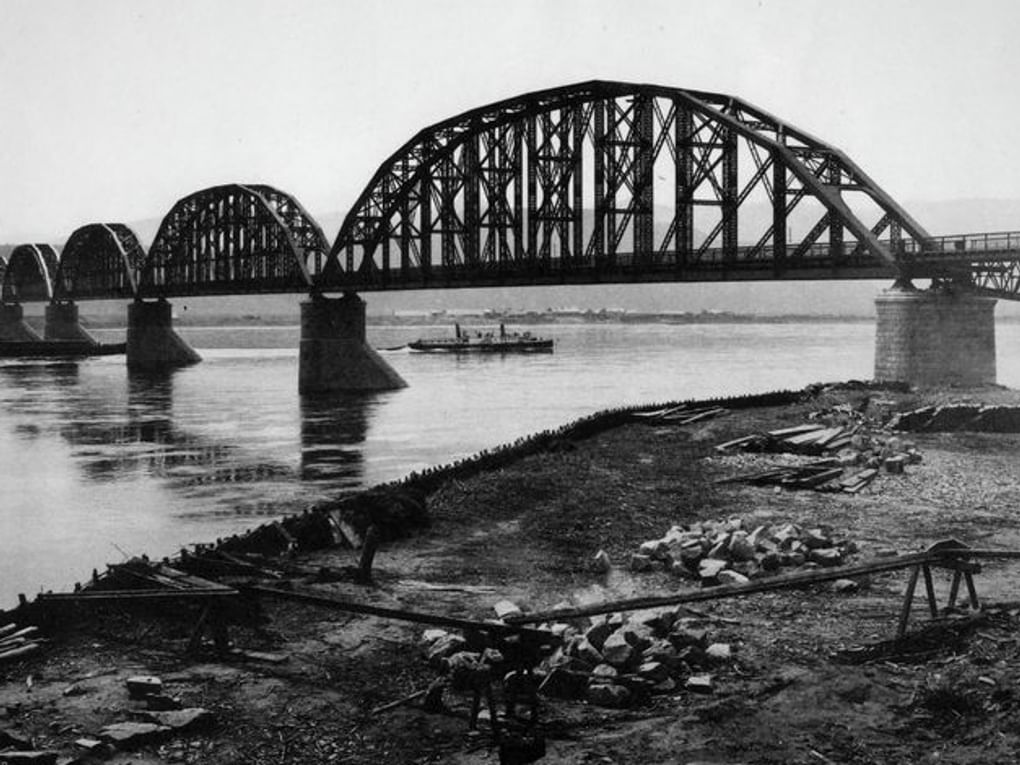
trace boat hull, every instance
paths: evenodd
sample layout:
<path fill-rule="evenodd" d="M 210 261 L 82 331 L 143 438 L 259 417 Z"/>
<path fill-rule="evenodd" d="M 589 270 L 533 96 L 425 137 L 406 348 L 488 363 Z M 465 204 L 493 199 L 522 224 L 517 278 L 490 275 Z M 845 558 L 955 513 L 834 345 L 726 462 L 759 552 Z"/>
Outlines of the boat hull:
<path fill-rule="evenodd" d="M 412 351 L 422 353 L 471 354 L 543 353 L 553 352 L 553 340 L 507 341 L 425 341 L 419 340 L 408 344 L 408 348 Z"/>

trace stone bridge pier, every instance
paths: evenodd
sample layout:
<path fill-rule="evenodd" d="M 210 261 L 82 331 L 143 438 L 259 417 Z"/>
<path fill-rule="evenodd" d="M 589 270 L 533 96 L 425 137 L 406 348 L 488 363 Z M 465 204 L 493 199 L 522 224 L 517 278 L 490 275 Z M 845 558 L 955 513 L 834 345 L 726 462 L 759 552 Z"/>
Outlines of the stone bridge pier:
<path fill-rule="evenodd" d="M 874 376 L 876 380 L 902 381 L 921 386 L 953 385 L 976 386 L 996 383 L 996 358 L 994 308 L 996 303 L 994 299 L 940 289 L 918 290 L 907 281 L 899 281 L 891 288 L 883 291 L 876 299 L 877 320 Z"/>
<path fill-rule="evenodd" d="M 98 345 L 97 339 L 81 326 L 79 319 L 79 308 L 73 301 L 53 301 L 46 306 L 45 315 L 44 336 L 46 340 L 71 341 L 85 342 Z"/>
<path fill-rule="evenodd" d="M 20 303 L 0 303 L 0 342 L 40 342 L 43 338 L 25 321 L 23 307 Z"/>
<path fill-rule="evenodd" d="M 155 371 L 194 364 L 201 361 L 200 355 L 173 330 L 172 323 L 172 305 L 163 298 L 150 302 L 137 299 L 129 305 L 126 351 L 127 365 L 129 369 L 144 371 Z"/>
<path fill-rule="evenodd" d="M 301 332 L 299 358 L 299 393 L 304 394 L 335 392 L 363 392 L 399 389 L 408 386 L 403 379 L 366 341 L 366 303 L 351 291 L 338 298 L 313 295 L 310 300 L 301 303 Z"/>

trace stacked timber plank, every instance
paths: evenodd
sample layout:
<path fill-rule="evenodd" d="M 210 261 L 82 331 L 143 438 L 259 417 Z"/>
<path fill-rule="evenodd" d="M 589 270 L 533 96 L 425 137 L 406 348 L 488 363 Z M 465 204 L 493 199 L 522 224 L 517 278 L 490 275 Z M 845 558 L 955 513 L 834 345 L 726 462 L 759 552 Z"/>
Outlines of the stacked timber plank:
<path fill-rule="evenodd" d="M 21 628 L 14 623 L 0 625 L 0 665 L 5 663 L 22 659 L 34 653 L 40 649 L 42 641 L 38 636 L 38 628 L 34 626 Z"/>
<path fill-rule="evenodd" d="M 648 411 L 633 412 L 630 416 L 633 421 L 656 425 L 685 425 L 719 416 L 728 412 L 725 408 L 716 406 L 695 407 L 684 405 L 669 407 Z"/>
<path fill-rule="evenodd" d="M 841 425 L 831 426 L 820 423 L 809 423 L 742 437 L 717 445 L 716 450 L 723 453 L 739 449 L 750 452 L 778 452 L 817 455 L 827 452 L 835 452 L 850 445 L 854 436 L 860 428 L 856 425 L 848 426 Z"/>
<path fill-rule="evenodd" d="M 822 457 L 816 460 L 797 464 L 770 465 L 756 471 L 720 479 L 717 483 L 744 483 L 760 486 L 776 486 L 784 488 L 857 493 L 874 481 L 883 466 L 888 473 L 903 473 L 905 465 L 921 461 L 921 456 L 913 444 L 886 433 L 877 433 L 859 416 L 850 416 L 845 424 L 808 423 L 745 436 L 715 446 L 717 454 L 731 454 L 736 452 L 777 453 Z M 851 468 L 855 469 L 847 476 L 844 471 Z"/>

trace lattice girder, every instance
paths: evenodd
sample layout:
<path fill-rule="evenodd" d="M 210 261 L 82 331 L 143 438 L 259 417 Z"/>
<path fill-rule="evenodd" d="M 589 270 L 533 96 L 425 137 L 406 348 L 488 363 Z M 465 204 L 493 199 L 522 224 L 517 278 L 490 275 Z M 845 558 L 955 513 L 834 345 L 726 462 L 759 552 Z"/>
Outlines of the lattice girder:
<path fill-rule="evenodd" d="M 72 233 L 63 249 L 54 287 L 55 300 L 131 298 L 136 295 L 139 275 L 146 258 L 146 253 L 133 231 L 124 224 L 90 224 L 79 228 Z"/>
<path fill-rule="evenodd" d="M 8 303 L 41 302 L 52 300 L 54 295 L 53 286 L 59 262 L 58 254 L 52 246 L 47 244 L 20 244 L 10 253 L 7 267 L 3 275 L 2 300 Z"/>
<path fill-rule="evenodd" d="M 139 286 L 139 294 L 167 296 L 300 291 L 312 288 L 312 276 L 325 265 L 328 244 L 319 227 L 295 199 L 270 186 L 230 184 L 201 190 L 178 201 L 163 219 L 149 252 Z"/>
<path fill-rule="evenodd" d="M 445 284 L 523 280 L 531 274 L 615 278 L 622 270 L 652 269 L 651 278 L 703 278 L 753 269 L 780 277 L 790 269 L 852 267 L 891 271 L 905 267 L 899 245 L 878 240 L 890 226 L 897 237 L 916 243 L 928 238 L 926 231 L 839 150 L 737 98 L 721 94 L 644 85 L 597 81 L 528 94 L 476 109 L 424 129 L 382 164 L 343 222 L 318 285 L 325 289 L 411 287 L 437 281 Z M 767 223 L 754 230 L 741 213 L 760 201 L 769 210 Z M 815 216 L 794 235 L 789 231 L 795 214 Z"/>

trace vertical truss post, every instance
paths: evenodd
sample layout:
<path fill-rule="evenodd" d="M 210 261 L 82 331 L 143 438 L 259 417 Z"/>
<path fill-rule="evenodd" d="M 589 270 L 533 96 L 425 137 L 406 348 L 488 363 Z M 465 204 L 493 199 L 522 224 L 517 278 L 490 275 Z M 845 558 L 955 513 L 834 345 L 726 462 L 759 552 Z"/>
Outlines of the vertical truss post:
<path fill-rule="evenodd" d="M 519 265 L 522 261 L 525 240 L 524 227 L 523 195 L 524 185 L 523 145 L 522 134 L 519 124 L 512 127 L 513 155 L 514 214 L 513 223 L 514 247 L 513 252 L 514 264 Z"/>
<path fill-rule="evenodd" d="M 606 219 L 607 263 L 611 271 L 615 269 L 618 244 L 617 239 L 617 193 L 621 184 L 619 155 L 620 147 L 619 122 L 620 122 L 619 108 L 615 98 L 611 98 L 606 101 L 606 115 L 607 119 L 605 149 L 607 164 L 606 192 L 605 205 Z"/>
<path fill-rule="evenodd" d="M 481 236 L 479 199 L 480 195 L 479 135 L 475 133 L 467 138 L 463 149 L 464 181 L 464 239 L 463 243 L 465 264 L 470 270 L 478 269 L 480 263 L 479 252 Z M 494 222 L 496 226 L 502 228 L 502 221 L 497 208 L 497 217 Z"/>
<path fill-rule="evenodd" d="M 675 104 L 676 115 L 675 120 L 675 187 L 674 218 L 676 222 L 676 264 L 679 271 L 686 266 L 693 251 L 693 207 L 691 203 L 694 191 L 692 187 L 694 162 L 692 141 L 693 137 L 693 114 L 689 108 L 678 101 Z"/>
<path fill-rule="evenodd" d="M 572 256 L 575 264 L 580 265 L 584 255 L 583 204 L 583 169 L 585 126 L 585 115 L 583 106 L 577 104 L 573 111 L 573 160 L 571 169 L 573 184 L 572 217 Z"/>
<path fill-rule="evenodd" d="M 423 281 L 428 282 L 431 277 L 433 224 L 431 198 L 431 179 L 426 176 L 421 179 L 419 191 L 420 197 L 419 207 L 420 211 L 420 221 L 419 225 L 420 239 L 420 265 Z"/>
<path fill-rule="evenodd" d="M 455 214 L 454 199 L 456 191 L 453 177 L 455 172 L 454 161 L 451 155 L 447 155 L 440 161 L 440 227 L 441 261 L 444 271 L 444 276 L 448 276 L 450 271 L 456 264 Z"/>
<path fill-rule="evenodd" d="M 649 96 L 643 94 L 635 101 L 634 110 L 635 157 L 633 162 L 634 238 L 635 261 L 650 263 L 654 247 L 654 174 L 653 102 Z"/>
<path fill-rule="evenodd" d="M 842 220 L 838 215 L 830 214 L 829 243 L 831 256 L 835 264 L 844 258 L 844 229 Z M 828 182 L 834 191 L 839 195 L 842 169 L 839 162 L 833 161 L 829 163 L 828 176 Z"/>
<path fill-rule="evenodd" d="M 728 264 L 736 261 L 738 242 L 738 144 L 736 131 L 727 125 L 722 134 L 722 191 L 721 208 L 723 228 L 722 235 L 723 257 Z"/>
<path fill-rule="evenodd" d="M 772 152 L 773 169 L 772 226 L 773 252 L 773 269 L 775 277 L 781 276 L 785 272 L 787 240 L 787 171 L 778 152 Z"/>
<path fill-rule="evenodd" d="M 605 187 L 606 131 L 605 119 L 606 103 L 600 100 L 593 103 L 593 167 L 594 216 L 592 238 L 589 248 L 592 252 L 595 266 L 597 272 L 601 270 L 605 257 L 605 232 L 604 228 L 606 217 Z"/>
<path fill-rule="evenodd" d="M 526 191 L 527 207 L 527 256 L 529 264 L 533 267 L 538 254 L 537 179 L 539 161 L 537 147 L 537 127 L 538 117 L 532 116 L 527 119 L 526 143 L 528 164 L 527 169 L 527 187 Z"/>

